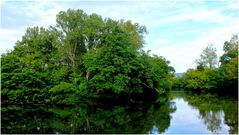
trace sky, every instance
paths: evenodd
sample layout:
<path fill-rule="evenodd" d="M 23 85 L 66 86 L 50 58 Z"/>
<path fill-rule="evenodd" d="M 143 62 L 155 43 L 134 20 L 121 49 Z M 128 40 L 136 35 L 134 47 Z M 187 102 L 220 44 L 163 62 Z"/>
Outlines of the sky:
<path fill-rule="evenodd" d="M 138 23 L 147 27 L 148 33 L 145 37 L 145 44 L 143 49 L 146 51 L 151 50 L 150 54 L 155 54 L 164 57 L 171 62 L 170 65 L 174 67 L 177 73 L 185 72 L 189 68 L 196 68 L 195 59 L 198 59 L 202 51 L 209 43 L 213 43 L 217 50 L 217 55 L 220 56 L 223 54 L 223 43 L 231 38 L 233 34 L 238 34 L 239 30 L 239 0 L 156 0 L 77 0 L 25 0 L 0 0 L 1 10 L 0 54 L 5 53 L 9 50 L 12 50 L 17 40 L 21 40 L 21 38 L 24 34 L 27 27 L 41 26 L 47 28 L 55 25 L 56 14 L 60 11 L 65 11 L 70 8 L 73 9 L 81 9 L 88 14 L 96 13 L 100 15 L 104 18 L 112 18 L 116 20 L 122 19 L 126 20 L 130 20 L 135 23 Z"/>

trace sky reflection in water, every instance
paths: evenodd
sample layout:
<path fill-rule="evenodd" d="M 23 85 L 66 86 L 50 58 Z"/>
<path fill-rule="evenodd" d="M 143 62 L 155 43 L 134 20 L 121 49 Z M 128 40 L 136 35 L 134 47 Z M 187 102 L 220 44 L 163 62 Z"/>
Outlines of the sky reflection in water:
<path fill-rule="evenodd" d="M 185 134 L 189 133 L 194 134 L 209 134 L 213 133 L 213 132 L 208 129 L 206 123 L 205 125 L 204 121 L 200 115 L 199 110 L 192 106 L 187 103 L 189 102 L 185 101 L 181 96 L 180 98 L 176 98 L 171 101 L 176 103 L 175 104 L 177 108 L 175 112 L 171 114 L 171 120 L 169 128 L 166 130 L 165 134 L 176 134 L 174 133 L 181 134 L 181 133 Z M 225 123 L 224 125 L 224 112 L 222 111 L 218 111 L 220 112 L 216 112 L 216 116 L 220 123 L 220 127 L 217 127 L 215 133 L 228 134 L 229 128 Z M 159 133 L 156 126 L 153 126 L 151 133 L 155 134 L 159 134 Z M 212 116 L 212 113 L 209 113 L 209 115 L 211 114 Z"/>

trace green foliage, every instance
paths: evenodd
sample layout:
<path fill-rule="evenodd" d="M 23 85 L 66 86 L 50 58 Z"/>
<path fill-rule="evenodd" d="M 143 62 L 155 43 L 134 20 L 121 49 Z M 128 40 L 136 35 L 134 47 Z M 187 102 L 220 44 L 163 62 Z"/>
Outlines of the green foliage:
<path fill-rule="evenodd" d="M 136 23 L 132 25 L 131 21 L 123 21 L 125 20 L 116 21 L 111 19 L 107 19 L 103 20 L 102 17 L 94 13 L 90 15 L 88 15 L 81 10 L 75 10 L 69 9 L 66 11 L 61 11 L 57 16 L 56 22 L 57 22 L 56 26 L 56 30 L 61 34 L 61 38 L 65 50 L 64 53 L 69 61 L 68 62 L 74 72 L 83 72 L 84 70 L 83 66 L 82 61 L 84 54 L 93 49 L 94 50 L 97 48 L 108 45 L 116 44 L 120 42 L 134 50 L 141 48 L 144 42 L 143 38 L 143 34 L 146 33 L 146 28 Z"/>
<path fill-rule="evenodd" d="M 185 75 L 185 79 L 184 84 L 185 82 L 185 87 L 189 89 L 204 90 L 209 90 L 217 88 L 220 83 L 221 83 L 222 77 L 220 74 L 220 71 L 217 69 L 206 69 L 202 71 L 192 70 L 188 70 Z"/>
<path fill-rule="evenodd" d="M 152 86 L 155 86 L 160 89 L 163 90 L 170 90 L 172 86 L 172 81 L 173 75 L 175 71 L 173 67 L 169 66 L 170 62 L 166 60 L 166 59 L 161 56 L 160 57 L 156 56 L 152 56 L 154 57 L 150 57 L 149 61 L 151 68 L 152 66 L 151 72 L 153 79 L 153 81 L 151 81 L 155 84 Z M 158 81 L 159 80 L 161 81 Z"/>
<path fill-rule="evenodd" d="M 238 71 L 238 36 L 234 35 L 230 41 L 230 42 L 226 41 L 224 44 L 224 49 L 225 53 L 220 57 L 220 60 L 221 64 L 219 68 L 209 68 L 199 61 L 198 65 L 196 70 L 192 69 L 188 70 L 182 78 L 178 78 L 176 84 L 175 82 L 175 87 L 188 88 L 186 89 L 197 90 L 203 90 L 210 91 L 214 90 L 217 93 L 219 93 L 237 95 Z M 213 50 L 212 48 L 210 49 L 205 49 L 208 50 Z M 228 88 L 228 91 L 223 90 Z M 210 52 L 213 53 L 214 51 Z"/>
<path fill-rule="evenodd" d="M 135 77 L 131 75 L 134 67 L 133 63 L 136 56 L 128 49 L 118 46 L 113 47 L 109 46 L 105 46 L 95 51 L 93 51 L 87 54 L 84 59 L 84 63 L 88 72 L 90 73 L 89 80 L 90 89 L 93 90 L 112 90 L 117 93 L 124 91 L 126 92 L 129 91 L 129 85 L 131 85 L 129 82 L 131 77 Z"/>
<path fill-rule="evenodd" d="M 171 75 L 169 74 L 173 68 L 167 65 L 170 63 L 163 58 L 155 56 L 151 58 L 149 55 L 142 53 L 140 57 L 136 56 L 137 52 L 132 51 L 131 49 L 125 48 L 118 46 L 113 47 L 109 46 L 105 46 L 95 51 L 93 51 L 85 55 L 84 61 L 87 71 L 90 75 L 88 79 L 89 79 L 90 89 L 93 90 L 112 90 L 117 93 L 124 92 L 137 92 L 141 93 L 142 89 L 141 85 L 144 84 L 150 88 L 156 88 L 165 89 L 170 88 L 170 80 Z"/>
<path fill-rule="evenodd" d="M 238 77 L 238 57 L 234 58 L 232 58 L 229 63 L 224 66 L 226 74 L 227 74 L 227 78 L 230 79 L 237 79 Z"/>
<path fill-rule="evenodd" d="M 232 58 L 238 57 L 238 43 L 239 45 L 238 41 L 239 43 L 238 35 L 233 35 L 233 36 L 229 42 L 228 41 L 224 42 L 224 44 L 223 49 L 225 53 L 221 56 L 220 61 L 222 65 L 227 64 L 225 63 L 229 63 Z"/>
<path fill-rule="evenodd" d="M 73 92 L 75 90 L 74 85 L 69 83 L 63 82 L 61 82 L 61 83 L 55 86 L 49 90 L 49 92 L 55 94 L 56 93 L 64 95 L 64 94 Z"/>
<path fill-rule="evenodd" d="M 56 25 L 47 29 L 40 27 L 27 28 L 26 32 L 23 36 L 21 40 L 16 43 L 14 50 L 2 55 L 1 59 L 2 65 L 1 69 L 2 75 L 2 89 L 1 93 L 3 103 L 19 103 L 23 104 L 32 102 L 37 103 L 58 103 L 71 104 L 84 98 L 96 96 L 102 93 L 114 94 L 119 95 L 123 93 L 129 96 L 138 93 L 145 94 L 145 90 L 149 93 L 163 93 L 171 88 L 172 80 L 173 68 L 169 66 L 169 61 L 162 57 L 152 56 L 141 51 L 144 43 L 144 36 L 147 32 L 146 27 L 130 21 L 106 19 L 102 19 L 102 17 L 94 13 L 89 15 L 80 10 L 68 9 L 70 10 L 58 12 L 56 19 Z"/>
<path fill-rule="evenodd" d="M 237 42 L 239 42 L 238 35 L 233 35 L 232 40 L 231 38 L 230 42 L 226 41 L 223 48 L 225 53 L 221 56 L 220 60 L 221 64 L 221 68 L 224 69 L 225 74 L 226 73 L 228 81 L 229 80 L 233 80 L 238 78 L 238 47 L 239 43 Z"/>

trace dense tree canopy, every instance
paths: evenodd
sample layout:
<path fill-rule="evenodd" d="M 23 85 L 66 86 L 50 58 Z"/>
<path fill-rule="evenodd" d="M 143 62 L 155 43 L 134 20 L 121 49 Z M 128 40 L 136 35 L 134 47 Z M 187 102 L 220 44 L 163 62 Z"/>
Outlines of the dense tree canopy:
<path fill-rule="evenodd" d="M 89 15 L 80 10 L 70 10 L 60 12 L 56 18 L 56 25 L 49 28 L 36 27 L 28 28 L 22 39 L 16 43 L 14 50 L 2 55 L 1 59 L 2 63 L 2 103 L 27 103 L 31 102 L 44 103 L 48 102 L 69 103 L 72 101 L 83 100 L 79 97 L 85 96 L 96 95 L 102 93 L 128 94 L 145 93 L 144 91 L 154 91 L 157 93 L 161 93 L 170 88 L 172 84 L 171 80 L 174 70 L 166 59 L 160 56 L 151 56 L 142 50 L 144 42 L 144 36 L 147 32 L 145 27 L 131 21 L 104 19 L 99 15 L 93 13 Z"/>
<path fill-rule="evenodd" d="M 82 59 L 84 54 L 92 49 L 96 50 L 95 49 L 112 43 L 116 45 L 116 42 L 120 42 L 126 46 L 134 50 L 140 49 L 143 45 L 144 42 L 143 37 L 144 33 L 146 33 L 146 28 L 136 23 L 132 25 L 131 21 L 123 21 L 125 20 L 116 21 L 109 18 L 103 20 L 100 15 L 94 14 L 88 15 L 81 10 L 72 10 L 70 9 L 66 11 L 68 12 L 62 11 L 57 15 L 56 21 L 57 23 L 55 28 L 61 35 L 61 39 L 64 46 L 66 50 L 66 55 L 69 60 L 73 70 L 78 70 L 83 66 Z M 116 37 L 117 34 L 122 37 Z"/>

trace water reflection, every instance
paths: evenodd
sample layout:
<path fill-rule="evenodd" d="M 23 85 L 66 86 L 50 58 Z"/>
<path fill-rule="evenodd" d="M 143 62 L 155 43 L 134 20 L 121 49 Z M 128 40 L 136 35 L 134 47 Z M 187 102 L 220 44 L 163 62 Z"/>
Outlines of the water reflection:
<path fill-rule="evenodd" d="M 201 114 L 199 118 L 203 120 L 204 124 L 206 125 L 208 130 L 210 130 L 212 133 L 216 134 L 223 133 L 229 133 L 224 129 L 224 132 L 221 131 L 223 131 L 222 128 L 223 125 L 223 129 L 224 128 L 228 127 L 222 123 L 223 115 L 223 111 L 214 112 L 210 111 L 211 112 L 205 113 L 203 115 Z"/>
<path fill-rule="evenodd" d="M 119 105 L 115 106 L 89 105 L 84 104 L 75 106 L 51 105 L 42 105 L 20 106 L 15 105 L 7 106 L 2 106 L 2 128 L 1 126 L 2 133 L 148 133 L 154 124 L 158 128 L 159 132 L 163 132 L 169 127 L 170 123 L 170 113 L 176 110 L 172 107 L 168 101 L 167 103 L 159 105 L 157 104 L 150 104 L 136 103 L 126 106 Z"/>
<path fill-rule="evenodd" d="M 150 134 L 161 133 L 184 133 L 182 134 L 191 133 L 201 133 L 199 134 L 208 133 L 238 133 L 238 102 L 234 99 L 218 97 L 214 95 L 201 95 L 186 93 L 188 94 L 181 94 L 173 93 L 171 101 L 165 99 L 163 103 L 159 104 L 136 102 L 126 105 L 122 105 L 122 104 L 106 106 L 101 104 L 96 104 L 77 103 L 77 105 L 29 105 L 2 105 L 1 112 L 1 133 L 48 133 L 55 133 L 146 133 Z"/>
<path fill-rule="evenodd" d="M 174 99 L 171 101 L 176 103 L 177 108 L 176 112 L 172 114 L 171 124 L 165 133 L 195 133 L 193 134 L 201 133 L 199 134 L 207 133 L 211 133 L 215 134 L 222 133 L 228 134 L 229 133 L 238 133 L 238 103 L 236 99 L 219 97 L 215 95 L 207 94 L 203 94 L 199 95 L 190 93 L 182 94 L 173 93 Z"/>
<path fill-rule="evenodd" d="M 186 101 L 190 104 L 189 105 L 194 107 L 198 110 L 200 115 L 199 118 L 203 121 L 207 128 L 211 133 L 238 133 L 238 101 L 235 99 L 227 97 L 225 98 L 210 94 L 203 94 L 199 95 L 195 94 L 187 94 L 185 97 Z"/>

